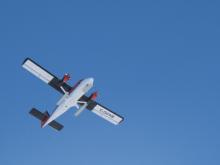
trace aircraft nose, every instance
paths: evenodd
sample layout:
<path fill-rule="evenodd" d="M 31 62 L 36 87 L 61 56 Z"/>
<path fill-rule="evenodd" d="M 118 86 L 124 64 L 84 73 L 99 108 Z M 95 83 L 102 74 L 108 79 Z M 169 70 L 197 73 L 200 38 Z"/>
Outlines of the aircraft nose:
<path fill-rule="evenodd" d="M 94 79 L 94 78 L 89 78 L 89 80 L 93 85 Z"/>

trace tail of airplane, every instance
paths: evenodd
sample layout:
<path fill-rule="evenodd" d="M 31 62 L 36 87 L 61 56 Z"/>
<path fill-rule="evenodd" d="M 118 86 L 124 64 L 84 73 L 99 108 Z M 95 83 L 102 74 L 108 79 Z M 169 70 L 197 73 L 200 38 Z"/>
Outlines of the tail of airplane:
<path fill-rule="evenodd" d="M 41 121 L 41 128 L 43 128 L 43 125 L 46 123 L 50 116 L 48 112 L 49 111 L 45 111 L 43 114 L 44 116 L 42 120 Z"/>
<path fill-rule="evenodd" d="M 43 126 L 46 121 L 47 121 L 50 116 L 48 112 L 47 111 L 43 113 L 38 110 L 34 108 L 33 107 L 29 113 L 33 116 L 40 120 L 41 122 L 41 127 Z M 52 122 L 48 124 L 50 126 L 56 130 L 59 131 L 63 129 L 63 125 L 62 125 L 54 120 L 53 122 L 52 120 Z"/>

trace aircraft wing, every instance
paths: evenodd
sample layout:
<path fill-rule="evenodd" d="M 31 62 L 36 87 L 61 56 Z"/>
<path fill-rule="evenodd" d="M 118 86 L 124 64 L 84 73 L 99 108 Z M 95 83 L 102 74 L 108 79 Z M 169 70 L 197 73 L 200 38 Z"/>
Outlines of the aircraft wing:
<path fill-rule="evenodd" d="M 85 101 L 89 104 L 88 105 L 86 108 L 91 111 L 97 115 L 110 122 L 113 124 L 117 125 L 121 123 L 124 119 L 123 117 L 114 112 L 102 105 L 93 100 L 89 100 L 89 97 L 88 97 L 84 95 L 80 99 L 80 101 Z"/>
<path fill-rule="evenodd" d="M 70 91 L 71 90 L 71 86 L 70 86 L 66 83 L 64 83 L 58 78 L 54 75 L 52 74 L 41 66 L 29 58 L 25 59 L 22 65 L 23 69 L 24 68 L 31 73 L 41 80 L 55 89 L 61 93 L 64 94 L 64 93 L 60 87 L 62 82 L 62 86 L 66 91 Z"/>

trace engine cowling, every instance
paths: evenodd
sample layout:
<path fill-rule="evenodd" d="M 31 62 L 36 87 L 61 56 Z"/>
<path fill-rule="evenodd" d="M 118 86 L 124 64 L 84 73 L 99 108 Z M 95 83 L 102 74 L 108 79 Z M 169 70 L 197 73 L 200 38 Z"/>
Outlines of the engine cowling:
<path fill-rule="evenodd" d="M 65 83 L 70 79 L 70 75 L 69 74 L 65 74 L 62 79 L 62 82 Z"/>
<path fill-rule="evenodd" d="M 98 94 L 98 92 L 95 92 L 91 94 L 89 98 L 89 100 L 95 100 L 97 98 Z"/>

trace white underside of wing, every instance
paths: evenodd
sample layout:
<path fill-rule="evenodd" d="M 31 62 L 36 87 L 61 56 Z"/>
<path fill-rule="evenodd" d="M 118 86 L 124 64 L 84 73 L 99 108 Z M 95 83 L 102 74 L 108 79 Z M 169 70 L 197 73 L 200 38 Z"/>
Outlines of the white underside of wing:
<path fill-rule="evenodd" d="M 53 76 L 43 69 L 34 63 L 30 60 L 28 60 L 21 66 L 24 68 L 40 79 L 46 83 L 48 83 L 55 77 Z"/>
<path fill-rule="evenodd" d="M 115 114 L 101 106 L 97 104 L 92 111 L 93 112 L 99 116 L 112 123 L 116 125 L 120 123 L 123 119 L 119 116 Z"/>

